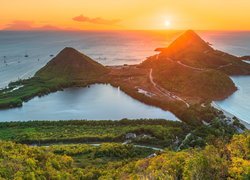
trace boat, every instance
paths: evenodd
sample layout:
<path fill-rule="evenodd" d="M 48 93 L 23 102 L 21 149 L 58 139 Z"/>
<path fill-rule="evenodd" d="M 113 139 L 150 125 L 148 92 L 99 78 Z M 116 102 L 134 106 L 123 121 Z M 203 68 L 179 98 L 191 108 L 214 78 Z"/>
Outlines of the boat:
<path fill-rule="evenodd" d="M 28 52 L 26 50 L 25 53 L 24 57 L 26 57 L 26 58 L 30 56 L 26 53 Z"/>

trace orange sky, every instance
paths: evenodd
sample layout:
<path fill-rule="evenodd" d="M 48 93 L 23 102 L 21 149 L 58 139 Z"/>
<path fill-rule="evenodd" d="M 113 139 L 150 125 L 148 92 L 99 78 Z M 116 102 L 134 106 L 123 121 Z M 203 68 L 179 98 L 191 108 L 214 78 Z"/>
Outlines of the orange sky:
<path fill-rule="evenodd" d="M 78 29 L 82 30 L 87 29 L 101 30 L 112 29 L 176 29 L 215 30 L 250 30 L 250 0 L 163 0 L 1 0 L 0 5 L 0 29 L 37 29 L 37 30 L 58 28 L 63 29 Z M 171 22 L 169 26 L 166 26 L 167 22 Z"/>

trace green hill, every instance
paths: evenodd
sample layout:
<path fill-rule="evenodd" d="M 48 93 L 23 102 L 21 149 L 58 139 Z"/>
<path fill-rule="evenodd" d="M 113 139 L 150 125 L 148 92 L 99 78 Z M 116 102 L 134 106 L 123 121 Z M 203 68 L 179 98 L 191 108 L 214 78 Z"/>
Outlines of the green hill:
<path fill-rule="evenodd" d="M 158 49 L 162 52 L 158 55 L 153 56 L 144 61 L 140 66 L 144 68 L 153 68 L 153 76 L 156 82 L 167 90 L 186 96 L 193 97 L 199 97 L 208 100 L 214 100 L 223 99 L 232 94 L 237 89 L 231 79 L 225 72 L 227 71 L 229 74 L 234 71 L 238 71 L 236 65 L 240 66 L 241 61 L 232 55 L 226 54 L 225 58 L 217 58 L 221 52 L 213 50 L 208 43 L 203 40 L 194 32 L 189 30 L 187 31 L 173 42 L 168 48 Z M 231 66 L 226 64 L 230 62 L 236 64 Z M 238 72 L 242 73 L 245 70 L 240 68 Z M 204 53 L 205 51 L 211 53 Z M 237 59 L 237 64 L 235 59 Z M 225 70 L 221 69 L 225 68 Z"/>
<path fill-rule="evenodd" d="M 7 108 L 18 107 L 22 106 L 22 101 L 27 101 L 36 96 L 40 96 L 44 95 L 60 90 L 64 88 L 76 86 L 85 86 L 90 84 L 99 82 L 101 77 L 105 74 L 108 73 L 108 69 L 102 65 L 96 62 L 87 56 L 83 54 L 72 48 L 65 48 L 54 58 L 45 66 L 36 73 L 35 76 L 29 79 L 16 81 L 9 84 L 9 87 L 0 91 L 0 109 Z M 18 88 L 16 87 L 21 87 L 14 91 L 13 89 Z"/>
<path fill-rule="evenodd" d="M 35 74 L 35 77 L 45 78 L 48 79 L 61 78 L 69 80 L 88 80 L 96 78 L 108 72 L 108 70 L 102 65 L 96 62 L 87 56 L 83 54 L 72 48 L 66 47 L 54 58 Z"/>

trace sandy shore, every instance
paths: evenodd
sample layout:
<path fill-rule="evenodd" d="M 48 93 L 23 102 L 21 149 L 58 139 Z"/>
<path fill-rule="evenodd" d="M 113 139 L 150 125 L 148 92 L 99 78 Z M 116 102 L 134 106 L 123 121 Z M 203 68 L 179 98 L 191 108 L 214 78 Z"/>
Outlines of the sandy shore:
<path fill-rule="evenodd" d="M 217 109 L 223 112 L 225 116 L 231 118 L 235 117 L 244 125 L 246 125 L 244 126 L 248 129 L 250 129 L 250 124 L 247 122 L 241 119 L 230 113 L 226 111 L 220 107 L 214 102 L 212 102 L 211 105 L 212 106 Z"/>

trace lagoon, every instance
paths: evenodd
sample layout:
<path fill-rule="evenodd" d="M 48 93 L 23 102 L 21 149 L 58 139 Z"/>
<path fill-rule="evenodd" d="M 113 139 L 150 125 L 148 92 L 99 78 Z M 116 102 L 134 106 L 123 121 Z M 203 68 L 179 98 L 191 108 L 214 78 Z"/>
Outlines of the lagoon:
<path fill-rule="evenodd" d="M 134 99 L 127 95 L 118 88 L 115 88 L 110 85 L 100 84 L 91 85 L 89 88 L 70 88 L 41 97 L 37 97 L 23 104 L 23 107 L 14 109 L 0 110 L 0 122 L 15 121 L 42 120 L 79 120 L 83 119 L 90 120 L 119 120 L 124 118 L 135 119 L 145 118 L 147 119 L 152 118 L 156 118 L 172 120 L 179 120 L 176 116 L 170 112 L 162 110 L 162 109 L 144 104 Z"/>

